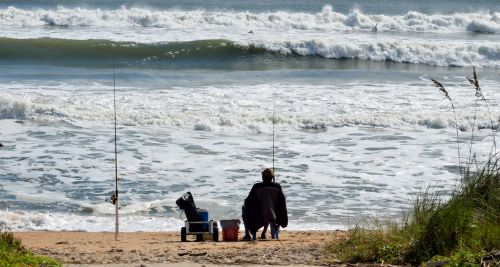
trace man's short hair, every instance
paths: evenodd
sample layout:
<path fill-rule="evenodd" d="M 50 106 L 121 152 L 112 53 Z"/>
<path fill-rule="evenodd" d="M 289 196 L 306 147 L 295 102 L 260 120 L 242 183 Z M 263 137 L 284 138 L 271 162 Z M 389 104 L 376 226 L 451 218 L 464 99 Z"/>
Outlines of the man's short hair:
<path fill-rule="evenodd" d="M 262 175 L 262 180 L 265 182 L 271 182 L 273 180 L 274 176 L 274 172 L 269 168 L 264 169 L 261 173 Z"/>

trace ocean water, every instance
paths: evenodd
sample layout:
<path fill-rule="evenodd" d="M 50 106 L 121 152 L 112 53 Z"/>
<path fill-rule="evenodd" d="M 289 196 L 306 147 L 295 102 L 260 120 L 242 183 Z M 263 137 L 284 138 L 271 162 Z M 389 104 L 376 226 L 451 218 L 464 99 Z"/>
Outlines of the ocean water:
<path fill-rule="evenodd" d="M 198 207 L 207 208 L 212 219 L 240 218 L 241 205 L 253 183 L 260 181 L 260 170 L 273 166 L 273 131 L 274 135 L 274 168 L 287 198 L 290 223 L 288 229 L 343 229 L 365 217 L 400 218 L 414 196 L 429 186 L 445 195 L 451 193 L 459 178 L 459 167 L 473 154 L 480 163 L 497 148 L 492 146 L 500 109 L 500 7 L 496 0 L 466 1 L 403 1 L 399 0 L 319 1 L 157 1 L 43 1 L 0 1 L 0 142 L 5 146 L 0 149 L 0 219 L 16 231 L 54 230 L 114 231 L 114 206 L 104 201 L 114 192 L 113 83 L 116 87 L 121 227 L 122 231 L 154 231 L 177 230 L 183 225 L 183 218 L 174 201 L 186 191 L 192 192 Z M 486 101 L 478 101 L 466 77 L 471 77 L 473 65 L 477 71 Z M 454 112 L 450 103 L 431 81 L 434 77 L 445 85 L 453 101 Z M 460 160 L 457 149 L 457 128 Z"/>

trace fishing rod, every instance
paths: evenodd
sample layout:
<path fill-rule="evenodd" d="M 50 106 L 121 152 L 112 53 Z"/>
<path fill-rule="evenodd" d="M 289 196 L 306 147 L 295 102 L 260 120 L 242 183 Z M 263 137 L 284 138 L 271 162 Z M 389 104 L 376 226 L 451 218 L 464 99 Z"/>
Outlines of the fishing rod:
<path fill-rule="evenodd" d="M 115 165 L 115 192 L 112 198 L 112 201 L 115 206 L 115 240 L 118 241 L 119 227 L 119 217 L 118 194 L 118 172 L 117 149 L 117 127 L 116 104 L 116 89 L 115 66 L 115 58 L 114 45 L 112 45 L 112 56 L 113 62 L 112 66 L 113 72 L 113 93 L 114 115 L 114 143 Z"/>
<path fill-rule="evenodd" d="M 276 177 L 275 168 L 275 117 L 276 107 L 275 94 L 273 91 L 273 108 L 272 127 L 272 169 L 274 174 L 273 178 L 273 182 L 275 182 L 275 175 Z"/>

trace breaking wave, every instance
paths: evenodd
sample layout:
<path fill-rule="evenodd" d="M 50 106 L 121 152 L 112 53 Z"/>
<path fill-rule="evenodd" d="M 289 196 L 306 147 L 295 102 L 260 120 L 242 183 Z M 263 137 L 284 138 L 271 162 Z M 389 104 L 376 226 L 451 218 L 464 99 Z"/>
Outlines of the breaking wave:
<path fill-rule="evenodd" d="M 349 40 L 327 39 L 303 41 L 299 40 L 293 41 L 250 41 L 246 43 L 217 39 L 186 42 L 159 43 L 149 44 L 126 42 L 113 42 L 105 40 L 74 40 L 45 38 L 39 39 L 22 39 L 0 38 L 0 60 L 19 60 L 51 62 L 53 64 L 89 65 L 109 67 L 109 58 L 112 53 L 113 46 L 121 62 L 126 62 L 130 64 L 148 63 L 150 67 L 161 66 L 173 61 L 193 59 L 222 60 L 236 60 L 251 57 L 316 56 L 328 59 L 346 59 L 395 62 L 441 66 L 478 66 L 492 68 L 500 68 L 500 44 L 492 42 L 485 42 L 481 44 L 466 44 L 458 42 L 445 42 L 427 43 L 419 41 L 373 40 Z"/>
<path fill-rule="evenodd" d="M 314 13 L 276 11 L 272 12 L 228 12 L 199 10 L 193 11 L 169 10 L 155 10 L 143 8 L 130 8 L 124 7 L 114 10 L 89 9 L 85 8 L 66 8 L 61 6 L 55 9 L 22 9 L 11 6 L 0 10 L 0 26 L 47 26 L 70 27 L 152 27 L 170 29 L 197 28 L 204 29 L 216 27 L 229 28 L 260 29 L 297 30 L 334 31 L 371 31 L 375 28 L 379 31 L 410 32 L 428 32 L 451 33 L 459 32 L 500 33 L 500 13 L 490 12 L 456 13 L 448 15 L 442 14 L 427 14 L 415 11 L 411 11 L 404 15 L 397 15 L 393 16 L 378 14 L 364 14 L 360 9 L 353 9 L 347 15 L 334 11 L 332 6 L 326 4 L 321 11 Z"/>
<path fill-rule="evenodd" d="M 313 55 L 331 59 L 355 59 L 375 61 L 386 61 L 417 64 L 424 64 L 438 66 L 477 66 L 497 68 L 500 67 L 500 44 L 492 43 L 485 43 L 481 45 L 472 44 L 444 43 L 429 43 L 414 41 L 370 41 L 352 42 L 333 39 L 329 40 L 293 41 L 278 43 L 263 43 L 255 45 L 258 47 L 263 47 L 269 50 L 274 51 L 287 52 L 305 56 Z"/>
<path fill-rule="evenodd" d="M 14 100 L 10 99 L 7 99 L 3 97 L 0 97 L 0 119 L 26 119 L 27 117 L 27 108 L 26 104 L 21 101 Z"/>

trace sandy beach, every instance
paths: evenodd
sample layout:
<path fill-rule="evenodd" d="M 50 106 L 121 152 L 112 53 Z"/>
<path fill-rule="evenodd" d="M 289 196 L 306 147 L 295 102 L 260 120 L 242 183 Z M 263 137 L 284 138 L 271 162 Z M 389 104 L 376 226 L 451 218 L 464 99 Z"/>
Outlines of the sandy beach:
<path fill-rule="evenodd" d="M 188 238 L 188 242 L 180 242 L 179 232 L 143 232 L 121 233 L 118 241 L 114 241 L 114 233 L 102 232 L 20 232 L 14 234 L 21 239 L 26 247 L 37 254 L 51 256 L 66 264 L 122 264 L 147 265 L 162 263 L 188 263 L 230 265 L 325 265 L 332 263 L 322 256 L 322 251 L 326 243 L 341 237 L 346 233 L 339 231 L 282 231 L 279 241 L 273 240 L 262 240 L 246 242 L 242 241 L 234 242 L 215 242 L 211 241 L 197 242 Z M 239 235 L 240 239 L 242 235 L 240 231 Z"/>

